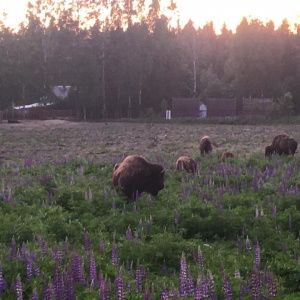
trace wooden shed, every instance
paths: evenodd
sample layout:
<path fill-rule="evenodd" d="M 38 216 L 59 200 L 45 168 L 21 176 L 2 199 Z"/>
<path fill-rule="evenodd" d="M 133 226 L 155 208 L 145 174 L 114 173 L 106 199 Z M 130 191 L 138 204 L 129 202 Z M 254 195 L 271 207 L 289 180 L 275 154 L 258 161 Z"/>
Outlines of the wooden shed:
<path fill-rule="evenodd" d="M 210 118 L 219 118 L 232 117 L 236 117 L 237 115 L 237 102 L 236 98 L 209 98 L 207 101 L 207 116 Z"/>
<path fill-rule="evenodd" d="M 200 101 L 198 98 L 171 98 L 171 105 L 169 105 L 172 114 L 172 118 L 198 118 L 200 117 L 199 113 Z"/>
<path fill-rule="evenodd" d="M 271 110 L 273 102 L 273 98 L 243 98 L 242 101 L 242 116 L 268 116 Z"/>

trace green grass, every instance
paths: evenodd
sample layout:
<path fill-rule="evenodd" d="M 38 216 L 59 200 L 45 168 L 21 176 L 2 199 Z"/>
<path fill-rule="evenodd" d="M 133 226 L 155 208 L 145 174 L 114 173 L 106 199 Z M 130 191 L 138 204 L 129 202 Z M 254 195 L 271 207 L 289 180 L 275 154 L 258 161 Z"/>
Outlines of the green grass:
<path fill-rule="evenodd" d="M 199 174 L 192 175 L 174 170 L 173 162 L 174 156 L 166 154 L 160 158 L 167 169 L 165 182 L 166 186 L 155 198 L 145 194 L 137 202 L 129 202 L 110 188 L 110 181 L 113 163 L 95 163 L 85 160 L 72 160 L 68 162 L 36 164 L 24 168 L 24 162 L 2 163 L 0 174 L 2 181 L 0 208 L 0 265 L 3 270 L 3 276 L 10 287 L 20 272 L 25 294 L 31 295 L 34 285 L 42 294 L 42 283 L 48 278 L 53 281 L 55 261 L 54 254 L 60 248 L 63 252 L 62 270 L 67 270 L 72 260 L 72 252 L 83 257 L 85 277 L 88 282 L 90 251 L 84 250 L 84 236 L 87 232 L 90 241 L 90 248 L 95 256 L 97 272 L 106 275 L 113 283 L 122 265 L 122 276 L 127 283 L 132 282 L 135 287 L 135 280 L 130 279 L 130 272 L 135 273 L 139 264 L 146 268 L 147 276 L 143 281 L 143 286 L 151 286 L 157 298 L 163 289 L 179 289 L 180 263 L 183 252 L 195 284 L 199 274 L 207 275 L 209 270 L 213 275 L 219 299 L 223 299 L 222 284 L 223 273 L 229 276 L 235 300 L 242 285 L 251 280 L 255 258 L 255 243 L 259 243 L 261 254 L 259 272 L 261 276 L 268 270 L 272 272 L 277 286 L 278 299 L 296 299 L 299 292 L 299 244 L 300 214 L 298 173 L 300 169 L 300 158 L 276 157 L 266 161 L 258 152 L 247 158 L 230 159 L 226 164 L 221 163 L 216 154 L 196 158 L 200 168 Z M 33 281 L 26 280 L 26 264 L 22 256 L 9 261 L 10 243 L 14 237 L 20 253 L 25 245 L 29 252 L 39 254 L 35 261 L 44 276 L 33 275 Z M 96 297 L 97 289 L 89 289 L 87 285 L 75 285 L 77 298 Z M 118 251 L 118 267 L 112 266 L 111 255 L 112 245 L 115 240 Z M 15 295 L 9 288 L 3 291 L 3 299 L 14 299 Z M 204 266 L 199 265 L 196 258 L 199 245 L 204 259 Z M 135 291 L 125 299 L 138 299 L 142 295 Z M 64 253 L 66 238 L 70 244 L 70 253 Z M 251 249 L 247 250 L 245 246 L 247 236 L 251 242 Z M 105 246 L 104 254 L 100 252 L 99 246 L 101 239 Z M 126 232 L 131 229 L 133 240 L 126 239 Z M 240 271 L 241 279 L 234 278 L 236 270 Z M 266 293 L 267 284 L 263 282 L 262 293 Z M 237 247 L 238 238 L 242 244 L 242 248 Z M 48 249 L 42 250 L 42 243 L 46 244 Z M 175 213 L 179 222 L 175 223 Z M 245 299 L 251 298 L 249 294 Z"/>

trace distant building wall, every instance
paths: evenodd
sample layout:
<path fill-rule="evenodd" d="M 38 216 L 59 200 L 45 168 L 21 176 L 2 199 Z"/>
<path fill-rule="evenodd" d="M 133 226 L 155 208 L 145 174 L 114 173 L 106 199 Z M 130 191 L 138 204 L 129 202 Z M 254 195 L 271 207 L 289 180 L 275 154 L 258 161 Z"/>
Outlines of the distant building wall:
<path fill-rule="evenodd" d="M 200 103 L 199 99 L 195 98 L 172 98 L 171 108 L 172 118 L 199 118 L 199 107 Z"/>
<path fill-rule="evenodd" d="M 268 116 L 271 110 L 273 102 L 273 98 L 243 98 L 242 101 L 242 116 Z"/>
<path fill-rule="evenodd" d="M 209 98 L 207 101 L 207 116 L 210 118 L 219 118 L 224 117 L 222 118 L 229 117 L 236 117 L 237 115 L 237 100 L 234 98 Z"/>

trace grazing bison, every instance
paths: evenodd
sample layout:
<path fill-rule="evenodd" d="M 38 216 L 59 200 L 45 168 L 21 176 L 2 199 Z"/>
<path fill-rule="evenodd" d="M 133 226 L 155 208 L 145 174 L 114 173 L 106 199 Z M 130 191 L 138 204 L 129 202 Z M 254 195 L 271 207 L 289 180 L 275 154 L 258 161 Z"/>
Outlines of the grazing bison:
<path fill-rule="evenodd" d="M 269 145 L 265 147 L 265 157 L 268 157 L 274 154 L 274 150 L 271 145 Z"/>
<path fill-rule="evenodd" d="M 191 158 L 185 156 L 180 156 L 176 162 L 176 170 L 184 170 L 188 172 L 189 173 L 193 173 L 197 172 L 197 165 L 196 161 Z"/>
<path fill-rule="evenodd" d="M 130 199 L 133 199 L 135 195 L 144 192 L 146 192 L 156 196 L 160 190 L 164 189 L 164 169 L 161 165 L 157 164 L 151 163 L 142 156 L 131 155 L 126 157 L 122 163 L 116 164 L 113 171 L 112 180 L 112 185 L 114 188 L 119 187 L 122 192 Z"/>
<path fill-rule="evenodd" d="M 199 149 L 201 154 L 208 153 L 210 153 L 212 150 L 212 144 L 209 137 L 208 136 L 204 136 L 200 141 Z"/>
<path fill-rule="evenodd" d="M 223 152 L 221 157 L 222 161 L 226 161 L 224 160 L 228 158 L 232 158 L 235 156 L 230 152 L 227 151 Z"/>
<path fill-rule="evenodd" d="M 296 151 L 298 145 L 296 141 L 292 138 L 285 134 L 282 134 L 275 136 L 273 140 L 271 145 L 270 145 L 265 148 L 265 156 L 271 156 L 272 154 L 287 155 L 294 155 Z"/>
<path fill-rule="evenodd" d="M 279 154 L 280 155 L 294 155 L 296 151 L 298 145 L 294 138 L 289 137 L 285 137 L 281 139 L 280 139 L 275 148 L 275 152 Z"/>

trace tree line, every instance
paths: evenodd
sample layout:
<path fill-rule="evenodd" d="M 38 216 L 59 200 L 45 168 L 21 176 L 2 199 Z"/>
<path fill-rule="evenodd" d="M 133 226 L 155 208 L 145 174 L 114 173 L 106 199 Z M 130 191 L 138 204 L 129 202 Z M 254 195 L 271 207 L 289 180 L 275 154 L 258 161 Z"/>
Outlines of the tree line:
<path fill-rule="evenodd" d="M 285 108 L 285 97 L 292 101 L 288 105 L 288 112 L 300 113 L 300 24 L 291 27 L 285 18 L 277 29 L 271 20 L 265 24 L 257 19 L 242 18 L 234 33 L 224 24 L 219 34 L 216 33 L 213 22 L 206 23 L 203 27 L 196 28 L 191 20 L 183 26 L 180 25 L 180 13 L 177 8 L 175 0 L 166 8 L 162 8 L 159 0 L 152 0 L 147 4 L 142 0 L 91 0 L 73 1 L 69 4 L 63 0 L 39 0 L 35 3 L 28 3 L 25 22 L 24 20 L 15 31 L 0 21 L 0 109 L 6 109 L 13 104 L 20 105 L 41 101 L 55 101 L 50 88 L 55 85 L 74 86 L 67 101 L 56 101 L 56 107 L 74 108 L 83 110 L 88 118 L 108 117 L 112 118 L 145 116 L 161 112 L 165 107 L 165 100 L 171 97 L 200 97 L 204 102 L 208 98 L 272 97 L 278 100 L 277 104 Z"/>

